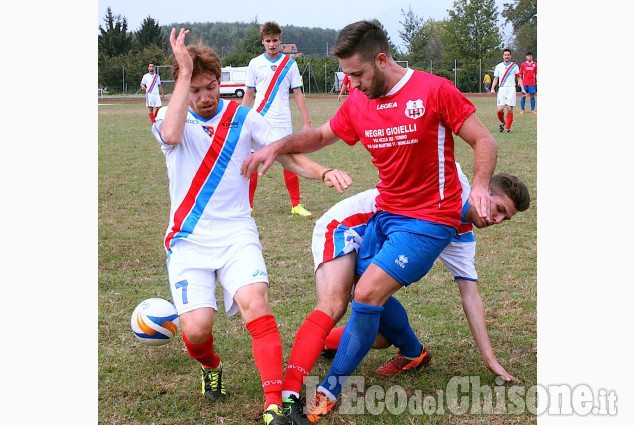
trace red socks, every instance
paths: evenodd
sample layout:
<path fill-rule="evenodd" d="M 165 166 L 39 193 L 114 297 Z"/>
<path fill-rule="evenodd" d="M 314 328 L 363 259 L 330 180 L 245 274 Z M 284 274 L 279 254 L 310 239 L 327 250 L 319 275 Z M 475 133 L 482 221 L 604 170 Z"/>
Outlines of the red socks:
<path fill-rule="evenodd" d="M 337 350 L 339 345 L 340 340 L 345 327 L 346 326 L 340 326 L 340 327 L 332 329 L 326 338 L 324 344 L 326 349 L 333 350 Z"/>
<path fill-rule="evenodd" d="M 290 196 L 292 207 L 294 207 L 298 205 L 300 201 L 300 195 L 299 180 L 298 175 L 292 172 L 283 169 L 283 173 L 286 187 Z"/>
<path fill-rule="evenodd" d="M 292 172 L 283 169 L 283 173 L 286 186 L 290 196 L 292 207 L 294 207 L 298 205 L 300 201 L 300 197 L 299 180 L 298 175 Z M 258 176 L 257 172 L 253 172 L 250 177 L 249 192 L 249 199 L 250 207 L 253 208 L 253 201 L 258 182 Z"/>
<path fill-rule="evenodd" d="M 255 192 L 257 187 L 258 181 L 258 176 L 257 172 L 253 172 L 250 177 L 249 188 L 249 203 L 251 208 L 253 208 L 253 200 Z"/>
<path fill-rule="evenodd" d="M 149 113 L 149 117 L 152 123 L 156 122 L 155 121 L 155 114 L 151 113 Z"/>
<path fill-rule="evenodd" d="M 499 120 L 502 124 L 505 124 L 505 129 L 508 130 L 511 128 L 511 125 L 513 121 L 513 112 L 509 112 L 507 115 L 507 118 L 505 122 L 505 118 L 504 111 L 500 111 L 496 113 Z"/>
<path fill-rule="evenodd" d="M 504 124 L 505 122 L 504 115 L 504 111 L 498 111 L 497 114 L 497 116 L 500 122 Z"/>
<path fill-rule="evenodd" d="M 252 345 L 254 360 L 260 374 L 266 399 L 265 406 L 272 404 L 282 406 L 282 399 L 281 395 L 282 383 L 282 370 L 283 366 L 282 351 L 282 345 L 276 322 L 273 315 L 264 315 L 245 324 L 252 337 Z"/>
<path fill-rule="evenodd" d="M 510 111 L 507 115 L 507 122 L 505 127 L 508 131 L 509 130 L 513 121 L 513 113 L 511 112 Z"/>
<path fill-rule="evenodd" d="M 182 338 L 187 349 L 188 354 L 207 368 L 217 368 L 220 363 L 220 357 L 214 352 L 213 339 L 212 333 L 205 342 L 201 344 L 193 344 L 186 338 L 185 333 L 182 333 Z"/>
<path fill-rule="evenodd" d="M 290 355 L 284 378 L 282 388 L 286 391 L 290 391 L 299 394 L 301 390 L 304 379 L 310 372 L 324 347 L 325 339 L 335 324 L 334 320 L 325 313 L 319 310 L 314 310 L 305 320 L 296 334 L 292 351 Z"/>

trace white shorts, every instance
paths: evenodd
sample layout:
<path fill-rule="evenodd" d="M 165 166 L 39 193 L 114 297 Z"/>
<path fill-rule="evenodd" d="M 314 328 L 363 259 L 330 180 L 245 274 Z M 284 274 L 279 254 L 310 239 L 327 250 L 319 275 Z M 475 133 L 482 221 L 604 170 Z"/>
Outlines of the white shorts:
<path fill-rule="evenodd" d="M 512 107 L 516 105 L 516 87 L 499 87 L 497 97 L 497 106 L 507 105 Z"/>
<path fill-rule="evenodd" d="M 149 107 L 161 107 L 162 105 L 161 98 L 160 94 L 158 94 L 146 93 L 146 106 Z"/>
<path fill-rule="evenodd" d="M 256 240 L 247 240 L 227 246 L 215 247 L 208 247 L 195 244 L 183 239 L 174 242 L 167 263 L 169 285 L 174 305 L 179 315 L 199 308 L 210 307 L 217 311 L 215 292 L 216 284 L 219 279 L 224 292 L 224 302 L 226 314 L 231 316 L 238 312 L 238 306 L 234 300 L 234 296 L 239 288 L 257 282 L 264 282 L 268 284 L 268 276 L 260 242 Z"/>
<path fill-rule="evenodd" d="M 376 212 L 375 199 L 378 194 L 376 188 L 358 194 L 339 202 L 325 213 L 315 224 L 312 240 L 312 250 L 314 262 L 314 271 L 321 264 L 342 256 L 354 251 L 358 252 L 363 239 L 369 218 Z M 450 243 L 442 252 L 438 258 L 456 279 L 477 281 L 477 273 L 474 265 L 476 244 L 473 232 L 469 231 L 453 238 Z"/>
<path fill-rule="evenodd" d="M 472 232 L 467 232 L 459 236 L 455 236 L 445 249 L 441 253 L 438 258 L 450 272 L 455 279 L 467 280 L 476 282 L 478 278 L 474 264 L 476 243 Z"/>
<path fill-rule="evenodd" d="M 375 189 L 371 189 L 338 202 L 316 221 L 314 228 L 312 240 L 312 248 L 315 271 L 321 263 L 326 262 L 347 254 L 353 251 L 357 252 L 361 244 L 368 221 L 376 210 L 375 199 L 379 192 Z"/>

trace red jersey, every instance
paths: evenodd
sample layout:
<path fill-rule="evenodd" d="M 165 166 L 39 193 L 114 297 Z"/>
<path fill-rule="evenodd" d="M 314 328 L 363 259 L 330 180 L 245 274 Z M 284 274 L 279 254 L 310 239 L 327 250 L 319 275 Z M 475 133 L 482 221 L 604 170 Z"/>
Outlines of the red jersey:
<path fill-rule="evenodd" d="M 522 75 L 522 79 L 523 85 L 536 85 L 537 65 L 536 61 L 528 62 L 526 61 L 522 63 L 520 70 L 520 74 Z"/>
<path fill-rule="evenodd" d="M 380 181 L 377 186 L 380 193 L 376 200 L 377 209 L 409 217 L 445 224 L 458 228 L 461 212 L 461 187 L 454 159 L 454 142 L 452 132 L 457 133 L 468 116 L 475 112 L 475 106 L 448 80 L 422 71 L 414 71 L 401 88 L 394 93 L 377 99 L 367 99 L 363 92 L 355 89 L 330 121 L 330 125 L 335 134 L 351 146 L 360 140 L 371 154 L 373 164 L 378 168 Z"/>

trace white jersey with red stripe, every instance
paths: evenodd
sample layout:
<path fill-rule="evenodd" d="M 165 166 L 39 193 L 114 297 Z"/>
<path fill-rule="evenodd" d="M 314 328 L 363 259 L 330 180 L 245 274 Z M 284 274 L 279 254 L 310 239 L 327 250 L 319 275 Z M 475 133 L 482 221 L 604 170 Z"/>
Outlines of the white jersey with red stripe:
<path fill-rule="evenodd" d="M 454 141 L 452 133 L 457 133 L 468 116 L 475 112 L 475 106 L 448 80 L 428 73 L 409 69 L 400 82 L 386 95 L 376 99 L 369 99 L 359 90 L 354 90 L 331 120 L 330 125 L 335 134 L 351 146 L 360 140 L 372 156 L 372 161 L 379 171 L 377 208 L 392 213 L 452 226 L 457 228 L 461 214 L 461 187 L 454 160 Z"/>
<path fill-rule="evenodd" d="M 358 252 L 363 239 L 369 218 L 378 210 L 375 201 L 380 192 L 376 189 L 370 189 L 343 200 L 331 207 L 315 224 L 312 239 L 312 249 L 314 261 L 314 271 L 321 264 L 342 256 L 354 251 Z M 463 206 L 461 222 L 458 232 L 440 255 L 439 258 L 455 277 L 470 280 L 478 280 L 474 266 L 475 240 L 472 230 L 474 226 L 466 220 L 465 215 L 470 206 L 468 200 L 471 188 L 468 180 L 462 171 L 460 164 L 456 163 L 457 170 L 461 184 L 461 199 Z"/>
<path fill-rule="evenodd" d="M 165 246 L 167 252 L 174 240 L 184 238 L 193 243 L 212 247 L 226 245 L 228 240 L 237 240 L 244 231 L 251 235 L 257 231 L 254 219 L 251 217 L 248 199 L 248 181 L 239 173 L 243 160 L 249 156 L 252 149 L 257 150 L 275 140 L 272 126 L 261 116 L 236 102 L 220 99 L 217 114 L 206 120 L 190 110 L 187 115 L 182 144 L 170 145 L 163 142 L 160 131 L 160 126 L 169 107 L 161 108 L 152 129 L 166 158 L 171 204 L 170 223 L 166 233 Z"/>
<path fill-rule="evenodd" d="M 152 74 L 147 72 L 142 78 L 141 82 L 146 88 L 146 94 L 160 94 L 159 87 L 161 84 L 160 76 L 156 73 Z"/>
<path fill-rule="evenodd" d="M 511 61 L 506 65 L 503 61 L 497 65 L 494 70 L 494 77 L 499 77 L 498 84 L 499 87 L 516 87 L 516 81 L 517 77 L 520 73 L 520 70 L 518 66 L 515 62 Z"/>
<path fill-rule="evenodd" d="M 250 88 L 256 88 L 256 94 L 253 109 L 265 117 L 274 127 L 291 127 L 292 123 L 289 105 L 289 91 L 302 86 L 302 79 L 295 60 L 281 53 L 275 60 L 270 59 L 265 53 L 251 60 L 249 64 L 245 85 Z"/>

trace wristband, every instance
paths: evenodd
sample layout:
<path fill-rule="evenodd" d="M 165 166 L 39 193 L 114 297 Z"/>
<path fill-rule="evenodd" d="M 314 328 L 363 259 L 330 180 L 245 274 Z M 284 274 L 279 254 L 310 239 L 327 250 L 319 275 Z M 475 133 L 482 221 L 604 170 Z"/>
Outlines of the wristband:
<path fill-rule="evenodd" d="M 322 174 L 322 181 L 325 181 L 325 177 L 326 173 L 331 172 L 329 171 L 333 171 L 333 169 L 329 169 L 325 170 Z"/>

